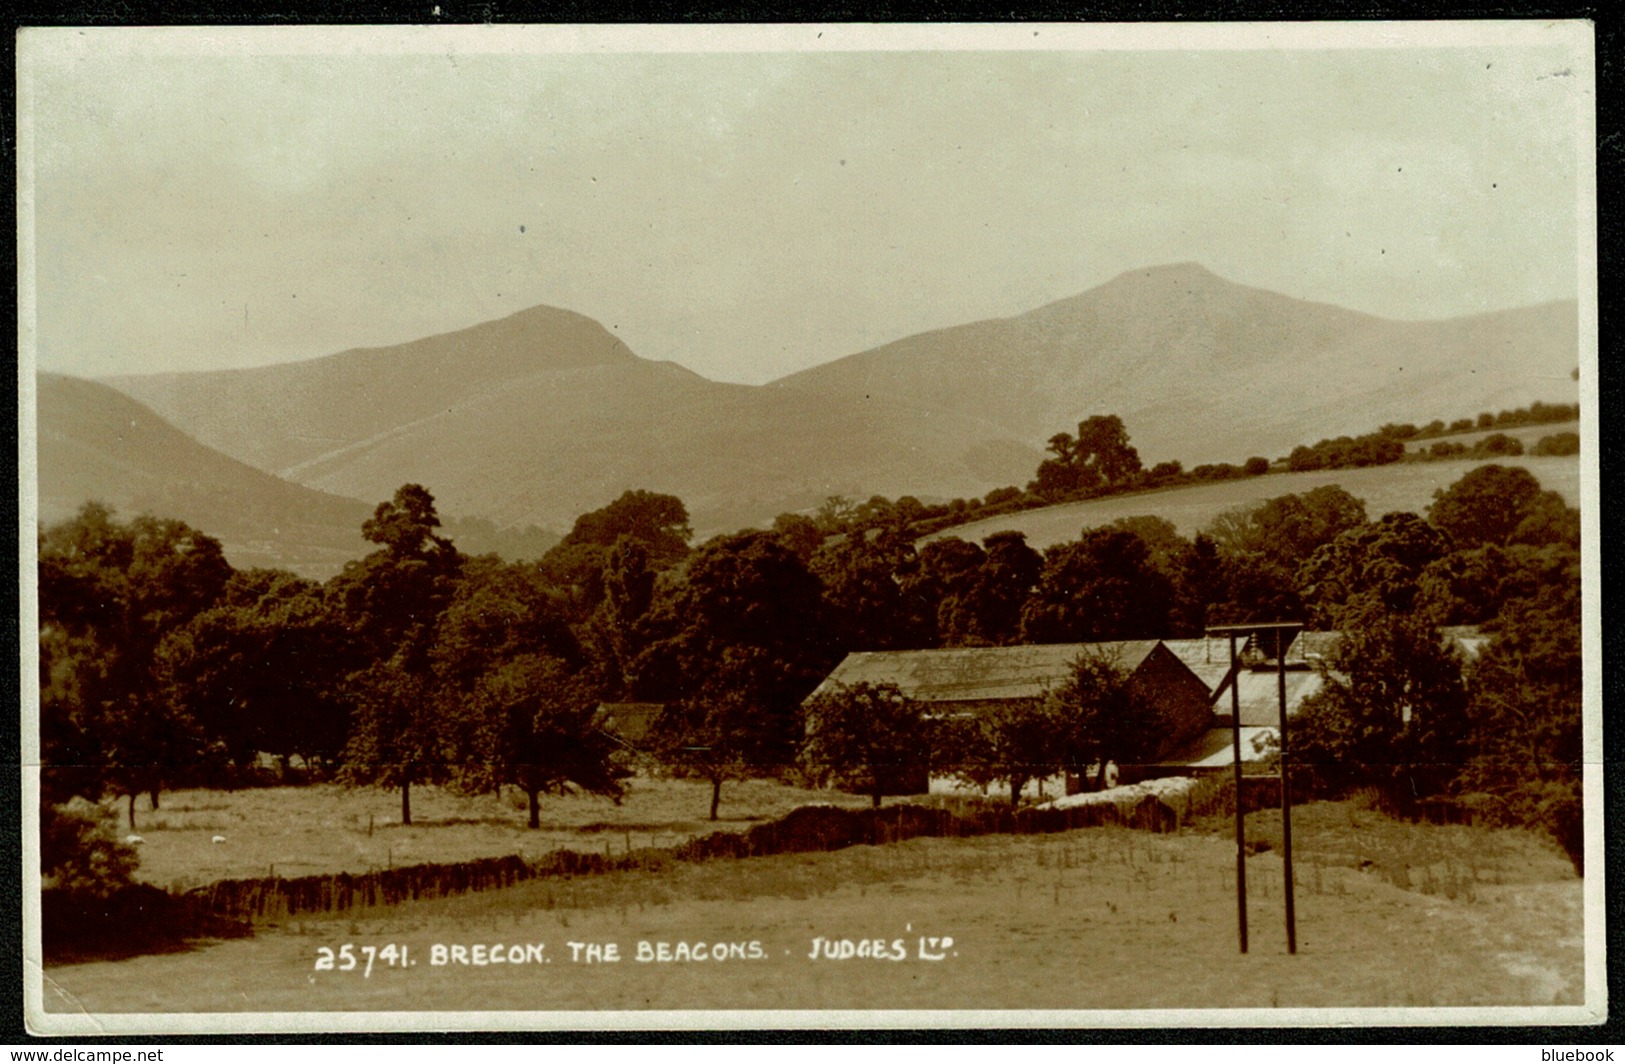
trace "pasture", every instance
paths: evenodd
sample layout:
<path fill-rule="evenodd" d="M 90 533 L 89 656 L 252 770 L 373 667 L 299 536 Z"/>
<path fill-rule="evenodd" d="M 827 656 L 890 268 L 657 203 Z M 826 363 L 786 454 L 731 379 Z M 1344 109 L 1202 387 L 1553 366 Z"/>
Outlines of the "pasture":
<path fill-rule="evenodd" d="M 953 536 L 977 543 L 996 532 L 1014 530 L 1025 532 L 1028 544 L 1038 550 L 1077 538 L 1083 529 L 1110 524 L 1117 519 L 1152 514 L 1172 522 L 1181 536 L 1192 537 L 1226 510 L 1283 495 L 1306 492 L 1325 485 L 1337 484 L 1366 503 L 1368 517 L 1375 519 L 1390 511 L 1423 514 L 1438 490 L 1446 488 L 1483 462 L 1466 460 L 1406 462 L 1363 468 L 1281 473 L 1158 491 L 1107 497 L 996 516 L 945 529 L 924 540 Z M 1580 463 L 1573 457 L 1521 457 L 1497 458 L 1498 464 L 1527 468 L 1546 489 L 1556 491 L 1571 505 L 1578 505 L 1580 490 Z"/>
<path fill-rule="evenodd" d="M 185 889 L 224 879 L 348 872 L 355 874 L 420 863 L 446 863 L 517 854 L 532 859 L 557 849 L 620 853 L 629 848 L 668 847 L 717 830 L 743 830 L 813 801 L 865 808 L 868 798 L 835 791 L 809 791 L 765 779 L 724 783 L 718 822 L 708 821 L 709 783 L 638 776 L 619 805 L 603 797 L 573 796 L 543 798 L 541 828 L 528 830 L 522 794 L 466 796 L 431 785 L 412 788 L 413 825 L 400 824 L 399 791 L 323 784 L 228 791 L 180 790 L 163 794 L 158 810 L 148 810 L 145 797 L 137 802 L 137 830 L 143 839 L 137 880 L 169 889 Z"/>
<path fill-rule="evenodd" d="M 1396 822 L 1354 802 L 1306 804 L 1294 813 L 1299 954 L 1285 955 L 1276 815 L 1264 811 L 1248 818 L 1256 855 L 1248 863 L 1252 950 L 1245 958 L 1236 952 L 1233 842 L 1227 817 L 1216 817 L 1167 836 L 1100 827 L 1046 835 L 914 839 L 890 846 L 704 862 L 531 882 L 503 890 L 287 922 L 249 939 L 200 945 L 190 951 L 49 968 L 46 1009 L 95 1013 L 396 1010 L 903 1009 L 1118 1009 L 1528 1005 L 1579 1004 L 1584 1000 L 1582 883 L 1555 844 L 1531 832 Z M 405 947 L 410 964 L 316 970 L 320 949 Z M 534 946 L 527 963 L 473 964 L 473 946 Z M 852 942 L 846 959 L 812 958 L 818 939 Z M 470 963 L 432 963 L 461 945 Z M 736 944 L 714 960 L 715 943 Z"/>

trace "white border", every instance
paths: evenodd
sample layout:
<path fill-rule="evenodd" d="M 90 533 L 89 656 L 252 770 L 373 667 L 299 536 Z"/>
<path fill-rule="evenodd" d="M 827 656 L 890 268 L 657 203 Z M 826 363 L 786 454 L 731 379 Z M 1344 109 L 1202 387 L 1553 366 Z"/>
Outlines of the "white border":
<path fill-rule="evenodd" d="M 965 51 L 1327 50 L 1564 45 L 1576 55 L 1578 123 L 1576 210 L 1578 249 L 1580 358 L 1584 696 L 1584 799 L 1586 814 L 1586 1005 L 1570 1007 L 1033 1011 L 798 1011 L 152 1013 L 92 1015 L 44 1011 L 37 845 L 26 847 L 23 868 L 25 1020 L 37 1035 L 93 1035 L 419 1031 L 956 1028 L 1530 1025 L 1596 1024 L 1606 1019 L 1605 896 L 1603 845 L 1602 677 L 1598 433 L 1594 32 L 1585 21 L 1148 24 L 848 25 L 330 27 L 21 29 L 17 34 L 19 592 L 21 633 L 37 631 L 37 514 L 35 393 L 34 202 L 31 65 L 43 58 L 130 54 L 216 55 L 415 54 L 428 51 L 494 55 L 574 52 Z M 38 655 L 25 637 L 21 646 L 24 839 L 38 838 Z"/>

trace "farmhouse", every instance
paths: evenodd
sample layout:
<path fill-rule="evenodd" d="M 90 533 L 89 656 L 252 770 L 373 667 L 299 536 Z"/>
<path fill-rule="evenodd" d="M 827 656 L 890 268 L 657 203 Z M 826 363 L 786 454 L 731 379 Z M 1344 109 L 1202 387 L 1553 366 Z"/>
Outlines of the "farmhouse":
<path fill-rule="evenodd" d="M 839 684 L 893 684 L 912 699 L 929 704 L 937 712 L 956 715 L 983 712 L 1002 703 L 1039 700 L 1066 682 L 1074 663 L 1086 650 L 1111 654 L 1131 674 L 1133 687 L 1159 707 L 1169 728 L 1159 748 L 1167 752 L 1183 746 L 1212 726 L 1211 688 L 1158 639 L 1097 644 L 1061 644 L 853 653 L 846 657 L 813 694 Z M 1068 780 L 1066 789 L 1076 789 L 1077 781 Z M 942 789 L 935 780 L 932 789 Z"/>

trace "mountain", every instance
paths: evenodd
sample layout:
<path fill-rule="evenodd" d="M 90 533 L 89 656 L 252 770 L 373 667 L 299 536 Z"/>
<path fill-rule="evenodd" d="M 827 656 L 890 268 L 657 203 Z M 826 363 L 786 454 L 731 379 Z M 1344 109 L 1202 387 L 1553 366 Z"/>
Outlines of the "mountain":
<path fill-rule="evenodd" d="M 1398 322 L 1238 285 L 1188 264 L 1130 272 L 1085 293 L 1019 315 L 922 333 L 757 387 L 712 382 L 673 364 L 639 358 L 599 323 L 565 310 L 541 306 L 493 322 L 392 347 L 354 350 L 306 362 L 242 370 L 116 378 L 112 383 L 202 442 L 262 470 L 335 494 L 377 502 L 408 480 L 428 485 L 444 512 L 561 528 L 630 487 L 670 492 L 685 499 L 699 532 L 728 530 L 814 505 L 831 494 L 964 498 L 1031 478 L 1046 439 L 1094 413 L 1117 413 L 1147 462 L 1178 457 L 1188 465 L 1283 454 L 1296 444 L 1398 421 L 1449 419 L 1540 400 L 1574 401 L 1578 342 L 1576 305 L 1568 302 L 1435 322 Z"/>
<path fill-rule="evenodd" d="M 701 531 L 729 530 L 820 502 L 831 494 L 971 494 L 1028 476 L 1040 457 L 1038 448 L 1004 438 L 972 414 L 914 408 L 905 402 L 853 403 L 841 396 L 717 383 L 670 363 L 639 359 L 599 324 L 568 311 L 540 306 L 495 322 L 390 348 L 357 350 L 307 362 L 244 370 L 115 378 L 111 382 L 219 451 L 301 484 L 357 499 L 382 500 L 408 480 L 429 486 L 444 513 L 486 517 L 501 525 L 533 523 L 562 528 L 631 487 L 670 492 L 683 498 Z"/>
<path fill-rule="evenodd" d="M 238 568 L 258 566 L 289 568 L 311 577 L 327 577 L 367 549 L 359 528 L 372 509 L 359 501 L 337 497 L 284 481 L 202 445 L 138 403 L 104 384 L 41 372 L 37 377 L 39 517 L 46 525 L 70 517 L 85 501 L 101 501 L 126 518 L 142 512 L 179 519 L 221 540 L 229 560 Z"/>
<path fill-rule="evenodd" d="M 1440 321 L 1394 321 L 1228 282 L 1194 263 L 1129 272 L 1097 288 L 1024 314 L 919 334 L 783 378 L 776 386 L 835 396 L 902 397 L 927 409 L 976 413 L 1016 438 L 1036 443 L 1094 414 L 1118 413 L 1147 462 L 1177 458 L 1187 465 L 1284 454 L 1299 443 L 1373 430 L 1384 422 L 1446 420 L 1543 401 L 1576 402 L 1577 389 L 1570 375 L 1578 363 L 1578 312 L 1573 300 Z"/>

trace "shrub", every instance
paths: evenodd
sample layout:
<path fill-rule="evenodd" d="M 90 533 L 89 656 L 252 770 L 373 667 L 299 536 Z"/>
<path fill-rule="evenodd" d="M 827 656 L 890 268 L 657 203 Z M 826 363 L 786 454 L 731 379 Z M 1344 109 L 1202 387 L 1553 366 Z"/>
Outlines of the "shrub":
<path fill-rule="evenodd" d="M 1565 432 L 1542 437 L 1536 443 L 1530 453 L 1543 456 L 1565 456 L 1578 454 L 1580 449 L 1580 440 L 1577 433 Z"/>
<path fill-rule="evenodd" d="M 1512 456 L 1523 455 L 1524 449 L 1520 440 L 1502 433 L 1494 433 L 1476 442 L 1471 449 L 1471 456 L 1477 458 L 1481 457 Z"/>
<path fill-rule="evenodd" d="M 117 839 L 111 825 L 100 808 L 82 799 L 75 799 L 62 807 L 46 803 L 41 807 L 40 846 L 41 870 L 44 889 L 61 891 L 103 899 L 129 885 L 138 862 L 135 850 Z"/>

